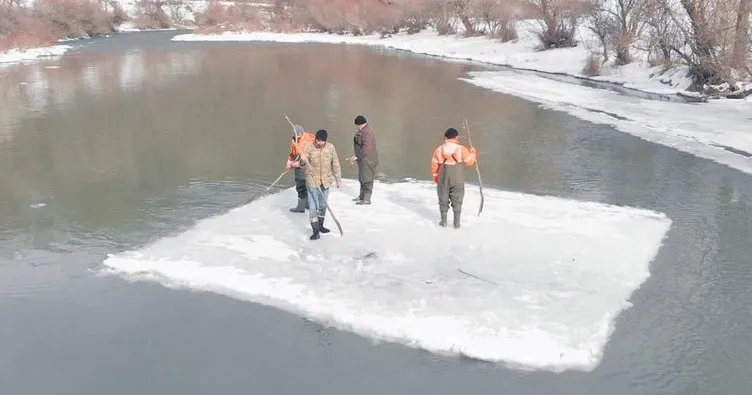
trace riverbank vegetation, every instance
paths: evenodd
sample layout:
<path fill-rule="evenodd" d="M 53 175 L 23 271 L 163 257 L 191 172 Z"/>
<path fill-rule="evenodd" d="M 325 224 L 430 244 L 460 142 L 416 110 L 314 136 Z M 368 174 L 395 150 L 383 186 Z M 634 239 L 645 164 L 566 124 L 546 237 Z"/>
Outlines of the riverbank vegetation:
<path fill-rule="evenodd" d="M 86 37 L 92 37 L 115 32 L 118 25 L 129 18 L 118 3 L 93 0 L 37 0 L 30 4 L 26 4 L 21 0 L 0 0 L 0 51 L 17 48 L 23 49 L 43 46 L 58 40 Z"/>
<path fill-rule="evenodd" d="M 752 31 L 750 24 L 752 0 L 428 0 L 277 0 L 268 6 L 256 8 L 253 15 L 244 20 L 264 21 L 268 29 L 283 32 L 312 30 L 331 33 L 360 35 L 377 33 L 384 37 L 403 31 L 409 34 L 433 28 L 439 35 L 485 36 L 503 42 L 517 40 L 519 33 L 518 21 L 535 20 L 540 50 L 551 50 L 582 45 L 582 27 L 598 41 L 590 47 L 583 74 L 598 75 L 603 64 L 621 66 L 629 64 L 637 59 L 668 68 L 685 65 L 692 83 L 688 90 L 730 97 L 744 97 L 752 93 L 752 86 L 748 83 L 752 78 Z M 237 5 L 224 7 L 215 3 L 217 8 L 209 7 L 206 15 L 199 19 L 202 25 L 214 30 L 237 30 L 238 12 L 231 12 Z"/>
<path fill-rule="evenodd" d="M 413 34 L 430 29 L 439 35 L 484 36 L 499 42 L 514 42 L 520 35 L 520 21 L 534 21 L 539 50 L 546 51 L 579 46 L 585 48 L 583 75 L 598 76 L 604 66 L 619 67 L 638 61 L 666 68 L 685 67 L 692 82 L 687 90 L 724 97 L 741 98 L 752 93 L 752 30 L 750 23 L 752 0 L 270 0 L 266 2 L 251 1 L 125 0 L 36 0 L 31 7 L 18 0 L 1 0 L 3 5 L 0 15 L 0 47 L 18 47 L 41 44 L 52 39 L 97 35 L 115 31 L 119 25 L 127 21 L 136 29 L 195 26 L 198 33 L 214 34 L 226 31 L 325 32 L 334 34 L 363 35 L 378 34 L 384 38 L 399 33 Z"/>

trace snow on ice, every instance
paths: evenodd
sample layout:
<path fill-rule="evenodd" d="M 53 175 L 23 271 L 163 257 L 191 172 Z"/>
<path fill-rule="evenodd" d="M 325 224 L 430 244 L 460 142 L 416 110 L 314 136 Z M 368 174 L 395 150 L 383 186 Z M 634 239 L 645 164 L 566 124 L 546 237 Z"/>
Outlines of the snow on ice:
<path fill-rule="evenodd" d="M 629 306 L 629 295 L 649 277 L 648 268 L 672 222 L 663 214 L 647 210 L 484 189 L 485 199 L 484 213 L 477 217 L 479 198 L 477 187 L 468 184 L 462 229 L 439 228 L 435 186 L 429 182 L 376 183 L 372 206 L 355 206 L 350 199 L 357 194 L 357 182 L 344 179 L 342 189 L 330 192 L 330 203 L 345 231 L 341 238 L 330 216 L 326 222 L 332 232 L 310 242 L 308 216 L 287 211 L 296 197 L 291 188 L 260 198 L 252 203 L 201 221 L 185 233 L 161 239 L 141 249 L 110 255 L 104 262 L 107 271 L 134 280 L 157 281 L 167 286 L 214 292 L 276 307 L 365 336 L 450 355 L 461 354 L 482 360 L 503 362 L 512 367 L 561 371 L 567 369 L 592 370 L 599 362 L 618 313 Z"/>
<path fill-rule="evenodd" d="M 32 60 L 44 57 L 50 57 L 61 56 L 72 47 L 68 45 L 53 45 L 53 46 L 34 48 L 22 50 L 23 49 L 13 49 L 8 51 L 0 52 L 0 63 L 11 63 Z"/>

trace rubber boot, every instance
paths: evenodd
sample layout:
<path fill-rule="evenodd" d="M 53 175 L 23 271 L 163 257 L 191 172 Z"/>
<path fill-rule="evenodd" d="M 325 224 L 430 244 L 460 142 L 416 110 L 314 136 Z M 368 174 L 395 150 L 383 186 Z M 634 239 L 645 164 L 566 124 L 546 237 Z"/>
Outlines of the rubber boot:
<path fill-rule="evenodd" d="M 305 208 L 307 199 L 302 199 L 298 198 L 298 202 L 296 207 L 290 209 L 291 212 L 301 213 L 305 212 Z"/>
<path fill-rule="evenodd" d="M 460 221 L 461 213 L 457 211 L 454 211 L 453 214 L 453 224 L 455 229 L 459 229 L 460 227 Z"/>
<path fill-rule="evenodd" d="M 447 212 L 440 212 L 441 217 L 440 221 L 439 226 L 444 227 L 446 227 L 447 223 Z"/>
<path fill-rule="evenodd" d="M 308 238 L 311 240 L 316 240 L 320 238 L 320 235 L 319 222 L 311 222 L 311 227 L 313 231 L 313 234 Z"/>
<path fill-rule="evenodd" d="M 357 202 L 362 201 L 364 197 L 364 193 L 362 185 L 361 185 L 359 190 L 359 194 L 358 197 L 352 199 L 353 202 Z"/>
<path fill-rule="evenodd" d="M 324 221 L 325 217 L 318 217 L 319 232 L 325 234 L 330 232 L 330 230 L 324 227 Z"/>

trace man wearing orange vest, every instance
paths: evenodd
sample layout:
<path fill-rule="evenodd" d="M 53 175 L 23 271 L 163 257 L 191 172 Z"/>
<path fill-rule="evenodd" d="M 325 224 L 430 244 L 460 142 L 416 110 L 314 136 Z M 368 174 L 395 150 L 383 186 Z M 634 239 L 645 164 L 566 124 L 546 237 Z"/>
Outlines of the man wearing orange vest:
<path fill-rule="evenodd" d="M 297 206 L 290 209 L 291 212 L 302 213 L 309 208 L 307 197 L 306 176 L 306 169 L 300 166 L 298 160 L 300 155 L 315 139 L 315 135 L 311 132 L 307 131 L 300 125 L 295 125 L 293 131 L 292 141 L 289 148 L 289 155 L 285 167 L 285 171 L 295 167 L 294 174 L 295 187 L 298 198 Z"/>
<path fill-rule="evenodd" d="M 431 167 L 433 180 L 437 185 L 437 190 L 440 213 L 441 217 L 439 225 L 445 227 L 447 223 L 447 213 L 451 202 L 453 213 L 454 228 L 459 228 L 462 204 L 464 196 L 464 170 L 462 166 L 472 167 L 476 161 L 476 149 L 473 147 L 469 149 L 457 142 L 458 132 L 455 128 L 448 128 L 444 134 L 444 142 L 433 152 Z"/>

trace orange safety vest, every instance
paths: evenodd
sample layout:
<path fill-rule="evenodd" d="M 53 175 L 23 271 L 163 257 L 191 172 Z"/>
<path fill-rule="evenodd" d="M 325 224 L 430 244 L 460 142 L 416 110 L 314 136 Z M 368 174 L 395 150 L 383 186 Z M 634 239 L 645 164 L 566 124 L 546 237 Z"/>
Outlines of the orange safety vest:
<path fill-rule="evenodd" d="M 311 144 L 315 141 L 315 133 L 305 131 L 299 135 L 296 143 L 293 138 L 290 145 L 289 150 L 289 159 L 287 160 L 293 161 L 297 160 L 297 156 L 304 151 Z"/>
<path fill-rule="evenodd" d="M 434 182 L 437 183 L 439 171 L 441 165 L 448 165 L 463 164 L 468 167 L 473 166 L 476 161 L 476 152 L 474 148 L 469 149 L 458 143 L 457 138 L 453 139 L 446 139 L 444 143 L 435 149 L 432 157 L 431 166 L 431 170 Z"/>

